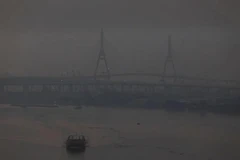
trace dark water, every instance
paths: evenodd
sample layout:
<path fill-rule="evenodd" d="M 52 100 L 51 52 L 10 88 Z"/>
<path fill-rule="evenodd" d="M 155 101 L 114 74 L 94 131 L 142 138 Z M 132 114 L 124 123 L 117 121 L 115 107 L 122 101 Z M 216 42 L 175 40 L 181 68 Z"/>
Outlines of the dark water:
<path fill-rule="evenodd" d="M 15 108 L 1 105 L 0 110 L 0 153 L 1 159 L 8 160 L 64 160 L 69 159 L 102 160 L 120 160 L 124 159 L 129 160 L 150 160 L 154 159 L 183 160 L 198 160 L 211 159 L 224 160 L 228 159 L 235 160 L 240 160 L 239 148 L 240 144 L 240 118 L 234 117 L 215 115 L 208 115 L 204 117 L 197 114 L 185 113 L 167 113 L 162 111 L 150 110 L 145 110 L 98 108 L 91 107 L 80 110 L 75 110 L 72 108 L 60 108 L 56 109 L 44 108 Z M 84 154 L 68 154 L 65 150 L 63 143 L 67 136 L 76 132 L 81 133 L 88 136 L 90 140 L 90 146 Z"/>

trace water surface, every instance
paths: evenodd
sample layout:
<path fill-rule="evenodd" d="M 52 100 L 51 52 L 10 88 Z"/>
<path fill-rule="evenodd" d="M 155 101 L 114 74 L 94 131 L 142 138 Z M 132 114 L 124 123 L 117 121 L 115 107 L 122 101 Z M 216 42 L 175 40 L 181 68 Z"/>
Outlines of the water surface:
<path fill-rule="evenodd" d="M 90 107 L 77 110 L 71 107 L 53 108 L 24 108 L 12 107 L 5 105 L 1 105 L 0 110 L 0 153 L 1 159 L 10 160 L 56 160 L 78 159 L 91 160 L 123 160 L 121 159 L 131 160 L 135 159 L 140 160 L 153 160 L 157 159 L 180 160 L 198 160 L 211 159 L 224 160 L 228 159 L 235 160 L 240 160 L 240 154 L 238 150 L 240 145 L 240 118 L 227 116 L 209 114 L 203 117 L 197 114 L 187 113 L 169 113 L 158 110 L 101 108 Z M 68 154 L 65 150 L 63 144 L 68 135 L 77 132 L 88 136 L 90 142 L 90 146 L 84 154 Z"/>

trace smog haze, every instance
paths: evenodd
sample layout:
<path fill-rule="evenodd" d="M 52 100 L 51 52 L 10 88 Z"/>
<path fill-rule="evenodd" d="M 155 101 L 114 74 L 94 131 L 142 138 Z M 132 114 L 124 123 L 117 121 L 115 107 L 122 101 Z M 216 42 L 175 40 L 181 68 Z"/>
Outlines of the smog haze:
<path fill-rule="evenodd" d="M 173 56 L 177 71 L 180 74 L 218 78 L 239 79 L 237 71 L 240 66 L 237 61 L 239 58 L 239 33 L 238 28 L 240 23 L 238 18 L 239 12 L 237 8 L 239 2 L 235 1 L 217 0 L 205 0 L 201 1 L 195 0 L 186 0 L 180 1 L 174 0 L 150 1 L 136 0 L 128 0 L 116 1 L 104 0 L 100 1 L 94 0 L 86 1 L 68 0 L 28 0 L 24 1 L 8 0 L 3 0 L 1 7 L 1 14 L 0 19 L 2 24 L 0 30 L 1 73 L 9 72 L 14 75 L 58 75 L 62 72 L 74 69 L 84 75 L 92 75 L 95 67 L 99 48 L 100 28 L 104 28 L 106 41 L 105 48 L 110 68 L 112 72 L 121 73 L 128 71 L 139 71 L 161 73 L 163 69 L 163 65 L 167 52 L 167 35 L 172 34 L 173 52 Z"/>

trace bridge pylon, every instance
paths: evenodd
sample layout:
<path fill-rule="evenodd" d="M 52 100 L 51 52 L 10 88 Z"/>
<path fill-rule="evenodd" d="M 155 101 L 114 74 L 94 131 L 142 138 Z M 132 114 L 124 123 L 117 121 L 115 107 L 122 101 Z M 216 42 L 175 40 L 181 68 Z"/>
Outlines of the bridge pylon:
<path fill-rule="evenodd" d="M 103 29 L 101 29 L 100 40 L 100 50 L 99 52 L 97 61 L 95 70 L 94 74 L 94 78 L 97 79 L 97 77 L 98 77 L 109 80 L 111 78 L 110 69 L 109 69 L 107 61 L 105 52 L 104 47 L 104 34 Z M 101 62 L 103 61 L 105 69 L 99 76 L 98 74 L 99 68 L 100 62 Z"/>
<path fill-rule="evenodd" d="M 164 63 L 163 77 L 163 81 L 164 81 L 167 75 L 167 70 L 169 65 L 171 65 L 173 70 L 174 81 L 175 79 L 176 81 L 176 71 L 175 66 L 173 61 L 172 52 L 172 48 L 171 35 L 168 35 L 168 53 Z"/>

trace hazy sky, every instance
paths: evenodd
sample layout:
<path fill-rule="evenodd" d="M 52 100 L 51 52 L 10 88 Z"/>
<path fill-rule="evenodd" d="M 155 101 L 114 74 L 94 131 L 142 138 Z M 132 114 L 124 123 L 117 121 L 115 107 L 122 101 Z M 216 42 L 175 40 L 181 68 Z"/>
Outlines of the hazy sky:
<path fill-rule="evenodd" d="M 149 72 L 162 72 L 163 68 L 163 63 L 167 50 L 167 36 L 170 32 L 173 38 L 174 56 L 175 65 L 179 74 L 204 75 L 220 77 L 239 78 L 237 71 L 240 67 L 238 63 L 240 47 L 238 38 L 239 34 L 238 28 L 240 23 L 238 16 L 240 14 L 238 10 L 239 2 L 236 0 L 121 0 L 88 0 L 83 1 L 73 0 L 2 0 L 0 7 L 0 18 L 1 22 L 0 31 L 0 52 L 1 72 L 9 71 L 15 74 L 36 75 L 45 75 L 58 74 L 63 71 L 70 70 L 73 68 L 77 69 L 83 74 L 93 74 L 98 50 L 100 28 L 104 27 L 106 32 L 105 37 L 109 41 L 106 45 L 107 58 L 112 72 L 122 72 L 139 70 Z"/>

